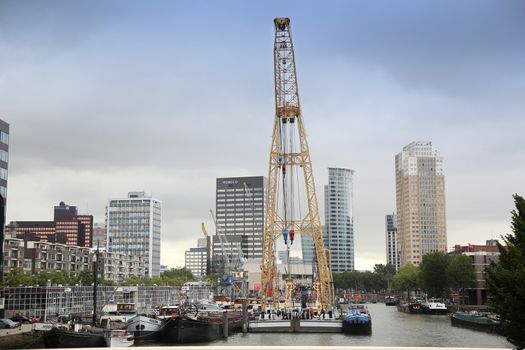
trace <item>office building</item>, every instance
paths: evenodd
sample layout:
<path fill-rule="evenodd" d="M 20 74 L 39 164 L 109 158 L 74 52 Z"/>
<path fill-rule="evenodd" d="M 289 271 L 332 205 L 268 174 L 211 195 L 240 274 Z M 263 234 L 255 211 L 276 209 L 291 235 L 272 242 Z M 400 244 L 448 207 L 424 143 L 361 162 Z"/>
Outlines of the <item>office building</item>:
<path fill-rule="evenodd" d="M 480 245 L 468 244 L 465 246 L 455 245 L 453 249 L 449 254 L 463 254 L 470 257 L 474 269 L 476 282 L 476 287 L 467 289 L 465 295 L 466 299 L 461 302 L 462 304 L 479 305 L 486 305 L 489 298 L 485 276 L 485 269 L 493 262 L 498 264 L 500 253 L 497 244 L 497 240 L 487 240 L 485 245 Z"/>
<path fill-rule="evenodd" d="M 208 236 L 204 238 L 199 238 L 198 243 L 196 248 L 191 248 L 185 252 L 185 267 L 191 271 L 194 277 L 202 277 L 207 276 L 210 272 L 210 240 Z"/>
<path fill-rule="evenodd" d="M 66 245 L 86 247 L 91 247 L 92 239 L 93 215 L 79 215 L 76 206 L 68 205 L 61 201 L 59 205 L 54 207 L 54 221 L 20 221 L 12 222 L 7 228 L 9 231 L 12 227 L 16 227 L 16 237 L 31 241 L 36 241 L 65 244 Z"/>
<path fill-rule="evenodd" d="M 410 263 L 417 266 L 421 263 L 423 255 L 432 252 L 440 251 L 446 253 L 447 243 L 445 206 L 445 188 L 443 166 L 443 158 L 432 148 L 432 142 L 413 142 L 403 148 L 404 149 L 395 157 L 396 184 L 397 225 L 397 236 L 400 253 L 401 266 Z"/>
<path fill-rule="evenodd" d="M 302 234 L 300 238 L 301 238 L 301 244 L 302 258 L 305 263 L 311 263 L 314 261 L 316 254 L 315 256 L 315 251 L 312 238 L 311 235 L 303 234 Z"/>
<path fill-rule="evenodd" d="M 239 244 L 244 259 L 253 258 L 262 258 L 262 246 L 264 227 L 263 216 L 264 218 L 264 202 L 266 186 L 266 179 L 260 175 L 253 177 L 244 177 L 218 178 L 216 181 L 216 214 L 217 222 L 224 234 L 229 245 L 234 245 Z M 216 234 L 213 238 L 213 245 L 212 252 L 214 260 L 216 254 L 221 254 L 222 250 L 220 241 Z M 232 249 L 225 247 L 226 250 Z"/>
<path fill-rule="evenodd" d="M 0 119 L 0 194 L 4 199 L 5 202 L 7 198 L 7 189 L 8 171 L 9 149 L 9 124 L 4 121 Z"/>
<path fill-rule="evenodd" d="M 390 214 L 385 216 L 386 240 L 386 262 L 391 265 L 395 267 L 396 271 L 398 271 L 400 267 L 400 256 L 397 241 L 397 216 L 394 214 Z"/>
<path fill-rule="evenodd" d="M 161 232 L 161 201 L 150 196 L 146 196 L 144 192 L 129 192 L 127 198 L 117 199 L 111 199 L 108 204 L 106 216 L 107 220 L 108 251 L 112 253 L 137 256 L 143 257 L 145 262 L 145 274 L 150 277 L 155 277 L 160 275 L 160 254 Z"/>
<path fill-rule="evenodd" d="M 354 171 L 350 169 L 338 168 L 328 168 L 328 184 L 324 186 L 325 204 L 325 221 L 326 229 L 324 233 L 324 242 L 326 247 L 330 250 L 331 256 L 331 267 L 333 272 L 354 271 L 354 241 L 353 218 L 353 177 Z"/>

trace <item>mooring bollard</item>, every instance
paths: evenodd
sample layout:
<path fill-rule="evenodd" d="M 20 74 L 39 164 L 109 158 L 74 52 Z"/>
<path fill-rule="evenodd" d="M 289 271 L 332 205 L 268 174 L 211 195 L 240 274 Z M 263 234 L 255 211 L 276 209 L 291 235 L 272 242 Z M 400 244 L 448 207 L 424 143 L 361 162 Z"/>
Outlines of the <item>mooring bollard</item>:
<path fill-rule="evenodd" d="M 242 305 L 242 331 L 243 333 L 247 333 L 248 331 L 248 302 L 247 300 L 243 300 Z"/>
<path fill-rule="evenodd" d="M 223 337 L 227 338 L 228 336 L 228 312 L 224 312 L 223 315 Z"/>

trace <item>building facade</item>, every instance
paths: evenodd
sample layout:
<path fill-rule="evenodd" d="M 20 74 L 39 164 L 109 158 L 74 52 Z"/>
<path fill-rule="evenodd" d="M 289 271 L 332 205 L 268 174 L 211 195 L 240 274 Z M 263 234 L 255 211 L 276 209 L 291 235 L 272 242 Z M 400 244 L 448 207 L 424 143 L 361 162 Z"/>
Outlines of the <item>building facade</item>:
<path fill-rule="evenodd" d="M 108 251 L 111 253 L 143 257 L 145 261 L 145 272 L 147 276 L 152 277 L 160 276 L 160 254 L 161 232 L 161 201 L 150 196 L 146 196 L 144 192 L 129 192 L 127 198 L 110 200 L 107 207 L 107 237 Z"/>
<path fill-rule="evenodd" d="M 207 237 L 198 239 L 198 243 L 196 248 L 191 248 L 185 252 L 185 267 L 191 271 L 194 277 L 202 277 L 207 276 L 210 272 L 210 239 L 207 235 Z"/>
<path fill-rule="evenodd" d="M 445 210 L 445 181 L 443 167 L 443 158 L 432 148 L 432 142 L 413 142 L 403 148 L 404 149 L 395 157 L 396 184 L 396 199 L 398 222 L 397 236 L 401 258 L 401 266 L 410 263 L 414 265 L 419 265 L 424 254 L 439 251 L 446 253 L 447 247 L 446 217 Z"/>
<path fill-rule="evenodd" d="M 354 171 L 350 169 L 338 168 L 328 168 L 328 184 L 324 186 L 325 204 L 325 223 L 326 229 L 324 233 L 324 244 L 330 250 L 331 256 L 331 267 L 333 272 L 338 272 L 353 271 L 355 267 L 354 262 L 354 241 L 353 218 L 353 177 Z"/>
<path fill-rule="evenodd" d="M 397 240 L 397 214 L 390 214 L 385 216 L 386 240 L 386 262 L 391 265 L 395 267 L 396 271 L 398 271 L 400 267 L 400 255 Z"/>
<path fill-rule="evenodd" d="M 474 288 L 467 289 L 467 300 L 465 300 L 465 304 L 480 305 L 487 305 L 488 297 L 487 286 L 485 276 L 485 270 L 492 262 L 496 263 L 499 261 L 500 253 L 497 244 L 497 240 L 487 240 L 485 245 L 477 245 L 469 244 L 465 246 L 455 245 L 450 254 L 463 254 L 469 256 L 474 269 L 476 281 L 476 287 Z"/>
<path fill-rule="evenodd" d="M 264 226 L 264 210 L 266 183 L 266 179 L 262 176 L 257 176 L 253 177 L 244 177 L 218 178 L 216 181 L 216 211 L 217 223 L 227 237 L 233 241 L 233 237 L 242 237 L 234 240 L 241 243 L 241 250 L 244 258 L 262 258 L 262 249 Z M 214 236 L 212 254 L 221 254 L 220 242 L 218 238 Z"/>
<path fill-rule="evenodd" d="M 79 215 L 76 207 L 60 202 L 60 205 L 54 207 L 54 221 L 19 221 L 13 222 L 6 228 L 9 230 L 16 229 L 16 237 L 27 240 L 44 242 L 57 243 L 74 246 L 91 247 L 92 243 L 93 215 Z M 10 233 L 11 237 L 14 234 Z"/>
<path fill-rule="evenodd" d="M 19 268 L 28 273 L 33 274 L 37 274 L 47 271 L 65 271 L 76 274 L 84 270 L 91 269 L 91 260 L 90 248 L 77 246 L 73 246 L 57 243 L 30 241 L 18 238 L 6 237 L 4 240 L 4 273 L 9 273 L 12 269 Z"/>
<path fill-rule="evenodd" d="M 143 279 L 145 276 L 145 262 L 143 257 L 135 255 L 128 255 L 108 252 L 104 250 L 98 252 L 97 260 L 98 264 L 98 269 L 100 276 L 102 276 L 104 280 L 117 282 L 125 280 L 131 277 L 135 277 Z"/>

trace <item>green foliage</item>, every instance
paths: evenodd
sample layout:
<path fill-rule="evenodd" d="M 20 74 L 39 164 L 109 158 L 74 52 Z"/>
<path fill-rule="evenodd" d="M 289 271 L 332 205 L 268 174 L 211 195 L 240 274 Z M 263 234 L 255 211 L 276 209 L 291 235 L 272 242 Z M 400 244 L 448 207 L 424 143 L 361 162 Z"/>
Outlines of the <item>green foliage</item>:
<path fill-rule="evenodd" d="M 79 272 L 76 277 L 76 283 L 80 284 L 78 285 L 88 286 L 93 284 L 93 278 L 94 280 L 93 271 L 89 269 L 90 270 L 84 270 Z"/>
<path fill-rule="evenodd" d="M 4 275 L 4 280 L 2 285 L 3 287 L 12 286 L 20 286 L 18 285 L 27 286 L 36 285 L 36 280 L 33 275 L 24 273 L 22 269 L 18 268 L 14 268 L 8 273 Z"/>
<path fill-rule="evenodd" d="M 348 271 L 341 273 L 334 273 L 333 277 L 335 288 L 346 289 L 352 289 L 357 291 L 378 292 L 376 291 L 384 290 L 387 286 L 387 281 L 385 277 L 375 272 L 365 271 L 366 272 L 354 271 Z"/>
<path fill-rule="evenodd" d="M 420 268 L 415 266 L 411 264 L 407 264 L 400 268 L 398 272 L 393 278 L 392 284 L 394 289 L 400 291 L 405 291 L 409 292 L 417 289 L 420 285 Z"/>
<path fill-rule="evenodd" d="M 446 272 L 448 288 L 449 287 L 456 290 L 468 288 L 474 288 L 476 285 L 475 271 L 470 258 L 468 256 L 461 254 L 450 256 Z"/>
<path fill-rule="evenodd" d="M 448 287 L 446 270 L 447 271 L 449 257 L 442 252 L 435 252 L 433 253 L 425 254 L 420 265 L 421 286 L 423 290 L 431 296 L 438 297 L 444 296 L 445 291 Z"/>
<path fill-rule="evenodd" d="M 162 285 L 179 286 L 187 282 L 192 281 L 196 281 L 190 270 L 184 267 L 182 268 L 173 268 L 162 273 L 160 277 L 161 281 L 160 282 L 161 284 L 156 285 Z"/>
<path fill-rule="evenodd" d="M 503 333 L 512 344 L 521 349 L 525 348 L 525 199 L 515 193 L 514 198 L 516 209 L 511 212 L 512 216 L 512 222 L 511 226 L 514 234 L 509 234 L 502 237 L 506 247 L 498 243 L 500 253 L 499 263 L 492 263 L 486 271 L 486 277 L 490 298 L 490 302 L 496 312 L 500 315 L 502 322 Z"/>
<path fill-rule="evenodd" d="M 394 266 L 390 264 L 385 265 L 383 264 L 375 264 L 374 269 L 374 273 L 387 277 L 390 277 L 396 274 L 396 271 L 395 266 Z"/>

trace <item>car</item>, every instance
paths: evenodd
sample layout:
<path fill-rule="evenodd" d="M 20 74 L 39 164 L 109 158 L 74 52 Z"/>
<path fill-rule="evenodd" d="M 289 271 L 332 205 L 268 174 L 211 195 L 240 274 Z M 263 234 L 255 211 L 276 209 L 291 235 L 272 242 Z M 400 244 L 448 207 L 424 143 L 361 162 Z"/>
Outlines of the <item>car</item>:
<path fill-rule="evenodd" d="M 24 324 L 31 324 L 32 322 L 33 321 L 29 318 L 25 316 L 21 315 L 17 315 L 13 317 L 11 317 L 11 321 L 12 321 Z"/>
<path fill-rule="evenodd" d="M 0 319 L 0 329 L 4 329 L 15 328 L 19 326 L 19 323 L 13 321 L 9 319 Z"/>

